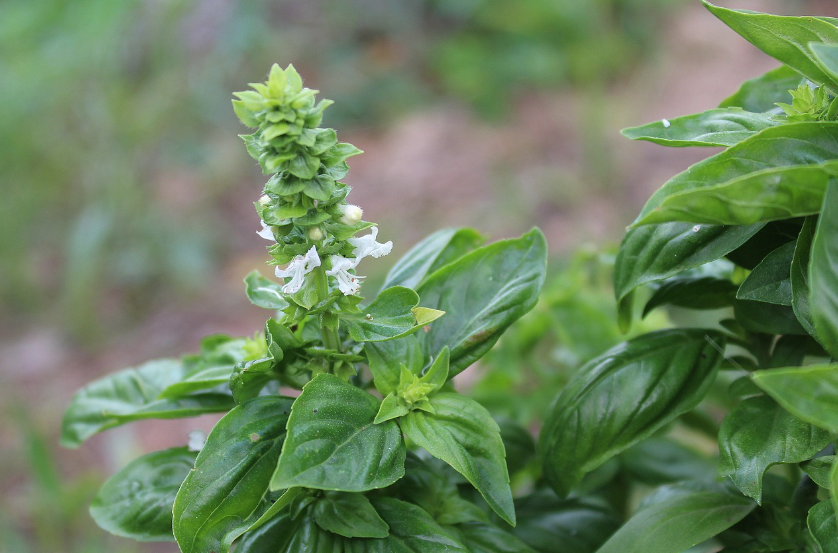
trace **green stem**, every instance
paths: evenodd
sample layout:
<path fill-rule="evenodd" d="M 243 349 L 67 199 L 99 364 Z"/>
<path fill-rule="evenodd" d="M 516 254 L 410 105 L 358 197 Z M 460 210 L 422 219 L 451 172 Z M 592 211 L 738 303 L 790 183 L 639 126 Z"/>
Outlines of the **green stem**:
<path fill-rule="evenodd" d="M 332 329 L 325 326 L 320 326 L 325 348 L 341 352 L 341 345 L 337 329 Z M 322 301 L 328 297 L 329 293 L 327 276 L 324 267 L 320 265 L 315 271 L 315 279 L 319 300 Z M 333 362 L 329 362 L 329 372 L 332 373 L 334 369 Z M 328 316 L 328 310 L 323 316 Z"/>

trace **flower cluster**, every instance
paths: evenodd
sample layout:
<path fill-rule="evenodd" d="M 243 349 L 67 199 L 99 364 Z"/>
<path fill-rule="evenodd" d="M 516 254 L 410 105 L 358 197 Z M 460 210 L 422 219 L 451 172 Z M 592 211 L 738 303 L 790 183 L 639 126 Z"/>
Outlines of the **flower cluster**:
<path fill-rule="evenodd" d="M 324 111 L 332 102 L 328 100 L 315 102 L 316 90 L 304 88 L 298 72 L 290 65 L 284 70 L 274 64 L 266 82 L 250 84 L 253 90 L 235 93 L 238 99 L 233 101 L 235 112 L 244 124 L 257 129 L 252 135 L 242 135 L 250 155 L 258 161 L 264 173 L 271 176 L 255 206 L 263 223 L 258 235 L 275 243 L 269 248 L 277 277 L 287 279 L 281 291 L 291 296 L 314 284 L 306 276 L 318 269 L 325 272 L 345 296 L 358 293 L 363 278 L 353 273 L 362 258 L 387 255 L 393 243 L 376 243 L 377 227 L 362 220 L 363 210 L 346 202 L 350 187 L 338 181 L 348 174 L 346 159 L 362 152 L 351 144 L 338 142 L 334 129 L 319 128 Z M 356 238 L 355 234 L 369 227 L 370 234 Z"/>

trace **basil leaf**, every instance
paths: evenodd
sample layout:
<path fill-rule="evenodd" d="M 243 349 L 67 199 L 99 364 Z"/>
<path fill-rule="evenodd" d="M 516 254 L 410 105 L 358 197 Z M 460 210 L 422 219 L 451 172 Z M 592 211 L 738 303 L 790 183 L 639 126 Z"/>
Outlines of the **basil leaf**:
<path fill-rule="evenodd" d="M 815 332 L 809 300 L 810 293 L 809 274 L 809 266 L 811 255 L 812 242 L 814 237 L 817 221 L 816 217 L 808 217 L 805 222 L 798 236 L 796 243 L 792 264 L 790 277 L 792 288 L 792 305 L 794 313 L 801 325 L 811 336 L 815 337 Z"/>
<path fill-rule="evenodd" d="M 820 547 L 821 553 L 838 553 L 838 520 L 836 520 L 836 512 L 831 502 L 827 500 L 818 503 L 809 510 L 807 520 L 807 526 L 811 535 L 814 540 Z"/>
<path fill-rule="evenodd" d="M 798 367 L 755 371 L 752 375 L 754 382 L 764 390 L 789 412 L 802 420 L 834 433 L 838 433 L 838 372 L 838 364 L 830 365 L 813 365 L 802 368 Z"/>
<path fill-rule="evenodd" d="M 755 301 L 787 306 L 792 306 L 792 294 L 790 277 L 792 260 L 794 255 L 795 242 L 789 242 L 769 254 L 748 276 L 739 288 L 736 297 L 739 299 Z"/>
<path fill-rule="evenodd" d="M 381 401 L 369 394 L 331 374 L 319 374 L 308 383 L 294 403 L 287 426 L 288 435 L 270 485 L 273 490 L 300 487 L 338 491 L 359 492 L 388 486 L 404 475 L 405 447 L 397 424 L 393 420 L 373 425 Z"/>
<path fill-rule="evenodd" d="M 337 553 L 343 551 L 343 545 L 346 540 L 340 536 L 324 530 L 317 525 L 313 517 L 307 514 L 303 514 L 292 519 L 287 509 L 259 528 L 246 533 L 237 545 L 234 553 Z"/>
<path fill-rule="evenodd" d="M 259 272 L 254 270 L 245 277 L 244 281 L 246 285 L 246 294 L 251 303 L 257 306 L 269 309 L 281 310 L 288 307 L 288 303 L 285 299 L 281 291 L 282 286 L 267 279 L 261 276 Z"/>
<path fill-rule="evenodd" d="M 515 518 L 503 443 L 500 436 L 500 429 L 486 409 L 472 399 L 457 393 L 442 392 L 428 397 L 434 413 L 415 410 L 400 419 L 402 430 L 408 438 L 434 456 L 446 462 L 466 478 L 482 495 L 496 513 L 514 527 Z"/>
<path fill-rule="evenodd" d="M 341 321 L 345 324 L 352 339 L 358 342 L 373 342 L 389 340 L 411 334 L 442 316 L 446 312 L 424 307 L 417 307 L 419 300 L 419 295 L 414 291 L 408 288 L 397 286 L 385 290 L 368 306 L 358 313 L 348 312 L 343 312 L 339 314 Z"/>
<path fill-rule="evenodd" d="M 324 530 L 350 538 L 357 537 L 383 538 L 388 535 L 389 527 L 380 517 L 370 502 L 363 494 L 328 491 L 313 504 L 312 513 L 318 525 Z"/>
<path fill-rule="evenodd" d="M 412 248 L 400 259 L 394 265 L 386 277 L 381 290 L 395 286 L 402 286 L 415 289 L 425 280 L 427 276 L 446 265 L 458 259 L 483 243 L 484 239 L 476 230 L 468 228 L 459 229 L 445 229 L 437 231 L 424 239 Z"/>
<path fill-rule="evenodd" d="M 506 455 L 506 461 L 509 473 L 513 474 L 518 471 L 524 469 L 535 456 L 536 452 L 535 442 L 533 437 L 527 429 L 511 420 L 503 418 L 495 420 L 498 424 Z"/>
<path fill-rule="evenodd" d="M 415 336 L 408 336 L 403 338 L 388 341 L 376 342 L 368 342 L 364 347 L 369 363 L 369 367 L 374 379 L 375 386 L 382 395 L 386 396 L 397 389 L 400 377 L 400 368 L 402 364 L 414 374 L 419 374 L 424 366 L 424 359 L 420 344 Z"/>
<path fill-rule="evenodd" d="M 566 496 L 585 474 L 599 466 L 608 459 L 648 436 L 672 420 L 695 407 L 705 395 L 714 378 L 723 356 L 724 337 L 717 332 L 698 329 L 674 329 L 650 333 L 619 345 L 579 369 L 555 401 L 545 419 L 539 443 L 544 462 L 544 475 L 559 496 Z"/>
<path fill-rule="evenodd" d="M 809 43 L 809 47 L 819 68 L 823 70 L 834 82 L 838 82 L 838 45 L 834 44 L 827 44 L 819 42 Z"/>
<path fill-rule="evenodd" d="M 801 463 L 800 464 L 801 469 L 819 486 L 826 489 L 831 489 L 831 484 L 830 475 L 836 460 L 836 455 L 829 455 L 814 458 Z"/>
<path fill-rule="evenodd" d="M 734 305 L 734 313 L 736 321 L 744 328 L 753 332 L 775 335 L 791 334 L 796 335 L 807 335 L 806 331 L 799 323 L 791 307 L 755 301 L 743 300 L 735 300 Z"/>
<path fill-rule="evenodd" d="M 715 6 L 704 0 L 702 0 L 707 9 L 736 32 L 755 46 L 770 56 L 794 69 L 813 82 L 828 85 L 835 89 L 838 82 L 822 71 L 808 46 L 812 42 L 824 42 L 831 43 L 838 42 L 838 28 L 834 25 L 817 18 L 779 16 L 754 12 L 728 9 Z"/>
<path fill-rule="evenodd" d="M 560 499 L 550 490 L 545 489 L 515 500 L 515 507 L 519 517 L 519 524 L 512 530 L 516 536 L 540 553 L 553 553 L 557 551 L 566 551 L 576 553 L 593 553 L 620 527 L 622 520 L 605 503 L 589 498 Z"/>
<path fill-rule="evenodd" d="M 812 246 L 809 274 L 810 280 L 810 307 L 816 335 L 819 341 L 834 358 L 838 358 L 838 185 L 834 180 L 830 184 L 824 199 L 822 212 L 819 218 Z"/>
<path fill-rule="evenodd" d="M 643 317 L 659 306 L 668 305 L 693 309 L 717 309 L 731 305 L 736 295 L 737 287 L 728 279 L 712 277 L 694 277 L 692 278 L 674 278 L 666 280 L 657 287 L 643 309 Z"/>
<path fill-rule="evenodd" d="M 132 421 L 152 418 L 165 419 L 191 417 L 209 413 L 222 412 L 230 409 L 236 405 L 229 395 L 220 393 L 204 393 L 169 399 L 157 399 L 158 394 L 168 386 L 182 380 L 186 374 L 185 366 L 179 360 L 169 359 L 148 362 L 136 368 L 126 369 L 94 381 L 75 393 L 63 419 L 62 424 L 61 444 L 66 447 L 76 448 L 93 435 L 104 430 Z"/>
<path fill-rule="evenodd" d="M 642 441 L 624 451 L 619 457 L 622 468 L 633 478 L 647 485 L 656 486 L 687 480 L 711 481 L 716 479 L 717 473 L 715 461 L 693 449 L 670 439 L 653 437 Z"/>
<path fill-rule="evenodd" d="M 739 107 L 747 111 L 758 113 L 777 110 L 776 103 L 789 101 L 789 90 L 797 89 L 804 80 L 799 73 L 787 66 L 783 65 L 766 73 L 759 77 L 745 81 L 740 87 L 738 91 L 718 104 L 720 108 Z"/>
<path fill-rule="evenodd" d="M 449 378 L 455 376 L 487 352 L 511 324 L 534 307 L 544 281 L 546 269 L 546 244 L 544 236 L 537 228 L 518 239 L 501 241 L 478 249 L 443 267 L 428 277 L 417 289 L 424 306 L 445 311 L 449 314 L 430 326 L 429 332 L 417 334 L 426 358 L 435 357 L 447 345 L 451 353 Z"/>
<path fill-rule="evenodd" d="M 533 549 L 510 533 L 496 526 L 482 522 L 468 522 L 455 526 L 461 540 L 471 553 L 535 553 Z"/>
<path fill-rule="evenodd" d="M 787 412 L 769 397 L 759 396 L 746 399 L 737 405 L 723 421 L 719 434 L 720 461 L 718 473 L 731 479 L 742 492 L 762 504 L 762 476 L 770 466 L 780 463 L 797 463 L 810 458 L 830 442 L 830 433 L 800 420 Z"/>
<path fill-rule="evenodd" d="M 185 447 L 167 449 L 145 455 L 134 460 L 107 480 L 90 505 L 90 514 L 99 526 L 113 534 L 141 541 L 174 541 L 172 530 L 172 506 L 179 488 L 192 469 L 197 453 L 188 451 Z"/>
<path fill-rule="evenodd" d="M 262 397 L 245 402 L 233 409 L 219 421 L 210 433 L 204 446 L 197 457 L 194 470 L 190 472 L 177 494 L 173 509 L 173 522 L 174 534 L 182 553 L 202 553 L 206 551 L 227 552 L 233 541 L 250 527 L 270 505 L 268 498 L 268 485 L 285 438 L 285 426 L 294 399 L 278 397 Z"/>
<path fill-rule="evenodd" d="M 732 146 L 766 128 L 777 125 L 781 122 L 772 119 L 770 114 L 745 111 L 737 107 L 715 109 L 696 114 L 673 118 L 665 121 L 658 121 L 641 126 L 624 129 L 620 132 L 629 139 L 649 141 L 660 145 L 674 147 L 700 146 L 705 147 L 725 147 Z"/>

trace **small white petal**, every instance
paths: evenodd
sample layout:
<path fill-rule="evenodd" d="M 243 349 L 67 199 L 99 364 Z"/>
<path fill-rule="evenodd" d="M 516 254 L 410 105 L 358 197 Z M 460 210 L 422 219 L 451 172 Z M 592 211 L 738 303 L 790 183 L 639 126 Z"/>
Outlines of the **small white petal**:
<path fill-rule="evenodd" d="M 196 452 L 200 451 L 204 446 L 206 442 L 207 436 L 205 432 L 201 430 L 196 429 L 189 432 L 188 435 L 188 444 L 187 446 L 189 451 Z"/>
<path fill-rule="evenodd" d="M 265 239 L 272 241 L 276 241 L 271 227 L 267 225 L 264 221 L 261 221 L 262 227 L 261 231 L 257 231 L 257 235 Z"/>
<path fill-rule="evenodd" d="M 326 271 L 326 275 L 333 276 L 337 281 L 339 290 L 345 295 L 354 295 L 359 291 L 364 277 L 351 274 L 348 271 L 355 268 L 357 264 L 357 259 L 351 259 L 336 255 L 330 257 L 332 268 Z"/>
<path fill-rule="evenodd" d="M 275 273 L 276 277 L 285 279 L 290 278 L 291 280 L 282 287 L 282 291 L 287 294 L 293 294 L 299 291 L 302 287 L 305 275 L 309 273 L 322 264 L 314 246 L 304 255 L 298 255 L 291 261 L 285 269 L 276 268 Z"/>
<path fill-rule="evenodd" d="M 372 227 L 370 234 L 361 237 L 348 239 L 349 244 L 354 245 L 353 254 L 356 259 L 356 263 L 365 257 L 370 256 L 377 258 L 389 254 L 392 249 L 392 241 L 381 243 L 376 242 L 378 227 Z"/>

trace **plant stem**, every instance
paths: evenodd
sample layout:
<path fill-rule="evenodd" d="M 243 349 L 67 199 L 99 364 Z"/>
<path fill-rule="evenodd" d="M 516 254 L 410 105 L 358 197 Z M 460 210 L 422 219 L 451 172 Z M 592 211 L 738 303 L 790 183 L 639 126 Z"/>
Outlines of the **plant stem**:
<path fill-rule="evenodd" d="M 341 346 L 337 329 L 333 329 L 323 325 L 321 315 L 321 331 L 325 347 L 330 350 L 341 351 Z M 319 300 L 323 302 L 329 295 L 327 276 L 324 267 L 320 266 L 315 271 L 315 279 Z M 332 373 L 334 369 L 333 362 L 329 362 L 329 372 Z M 328 311 L 322 315 L 327 316 L 329 312 Z"/>

